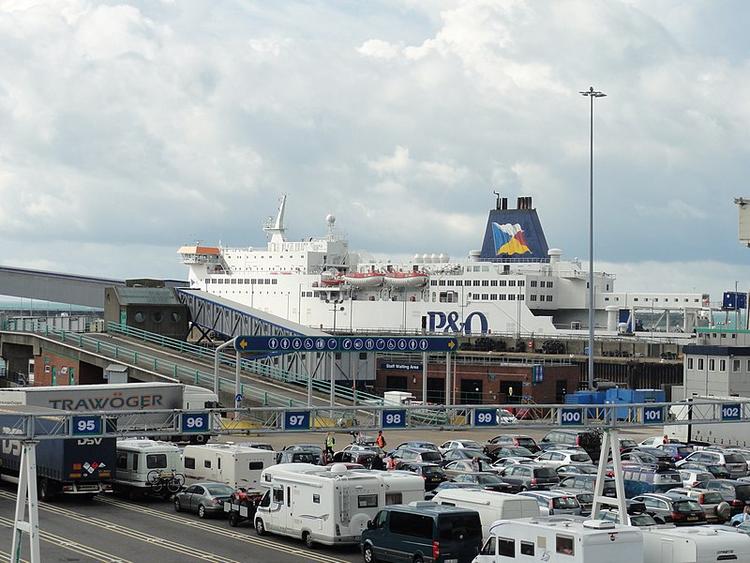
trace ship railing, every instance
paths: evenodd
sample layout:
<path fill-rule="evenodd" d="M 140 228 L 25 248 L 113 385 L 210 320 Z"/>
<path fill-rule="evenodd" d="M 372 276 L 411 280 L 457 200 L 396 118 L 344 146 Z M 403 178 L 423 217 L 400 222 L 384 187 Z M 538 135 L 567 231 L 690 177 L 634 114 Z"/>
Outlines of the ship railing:
<path fill-rule="evenodd" d="M 118 344 L 110 343 L 82 333 L 46 328 L 37 332 L 16 330 L 10 325 L 6 325 L 5 330 L 20 332 L 28 332 L 66 344 L 118 362 L 128 367 L 139 368 L 161 375 L 168 379 L 213 389 L 214 373 L 188 367 L 178 363 Z M 247 400 L 265 406 L 297 407 L 305 405 L 302 401 L 292 399 L 287 396 L 259 389 L 251 383 L 241 382 L 241 392 Z M 219 390 L 234 395 L 234 378 L 219 376 Z"/>
<path fill-rule="evenodd" d="M 161 347 L 177 351 L 181 354 L 187 354 L 204 360 L 213 362 L 216 350 L 212 347 L 202 346 L 160 335 L 118 323 L 110 322 L 106 325 L 108 332 L 134 338 L 155 344 Z M 242 358 L 240 365 L 242 371 L 275 380 L 283 383 L 301 386 L 306 386 L 310 378 L 307 374 L 285 370 L 257 360 Z M 382 398 L 341 384 L 334 386 L 335 398 L 356 404 L 365 401 L 375 401 L 382 405 Z M 329 381 L 312 378 L 311 384 L 313 391 L 327 395 L 331 394 Z M 237 363 L 234 354 L 226 354 L 220 353 L 219 360 L 222 365 L 234 367 Z"/>

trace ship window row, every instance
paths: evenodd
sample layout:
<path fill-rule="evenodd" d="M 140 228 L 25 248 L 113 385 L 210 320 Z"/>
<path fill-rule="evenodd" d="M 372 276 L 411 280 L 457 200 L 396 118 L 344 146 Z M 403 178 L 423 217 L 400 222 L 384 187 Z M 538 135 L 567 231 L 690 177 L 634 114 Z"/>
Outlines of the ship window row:
<path fill-rule="evenodd" d="M 246 279 L 238 278 L 208 278 L 204 280 L 207 285 L 212 284 L 240 284 L 263 285 L 263 284 L 274 285 L 278 283 L 278 279 L 252 279 L 244 278 Z"/>
<path fill-rule="evenodd" d="M 655 297 L 651 299 L 653 303 L 659 302 L 659 297 Z M 662 302 L 669 303 L 670 298 L 664 297 Z M 639 297 L 634 297 L 633 299 L 634 303 L 639 301 Z M 699 302 L 699 298 L 694 298 L 693 300 L 694 304 Z M 649 302 L 649 298 L 647 297 L 643 298 L 643 302 Z M 678 298 L 673 298 L 673 302 L 678 302 L 681 300 Z M 689 298 L 683 298 L 683 302 L 689 302 Z"/>
<path fill-rule="evenodd" d="M 430 286 L 469 287 L 521 287 L 525 287 L 525 280 L 442 280 L 430 280 Z M 553 287 L 553 282 L 546 282 L 548 287 Z M 536 287 L 536 282 L 532 282 L 532 287 Z M 545 282 L 540 282 L 542 287 L 544 287 Z"/>
<path fill-rule="evenodd" d="M 553 288 L 554 284 L 554 282 L 550 281 L 544 281 L 530 280 L 530 287 L 537 287 L 537 286 L 541 288 L 547 287 L 548 288 Z"/>
<path fill-rule="evenodd" d="M 708 371 L 716 371 L 717 364 L 715 359 L 711 358 L 707 362 Z M 726 371 L 726 359 L 721 359 L 718 363 L 718 371 L 722 372 Z M 706 365 L 703 358 L 697 358 L 697 370 L 702 371 Z M 740 360 L 733 360 L 733 371 L 739 371 L 740 367 Z M 688 358 L 687 365 L 687 369 L 693 369 L 693 358 Z M 750 360 L 747 361 L 748 370 L 750 370 Z"/>

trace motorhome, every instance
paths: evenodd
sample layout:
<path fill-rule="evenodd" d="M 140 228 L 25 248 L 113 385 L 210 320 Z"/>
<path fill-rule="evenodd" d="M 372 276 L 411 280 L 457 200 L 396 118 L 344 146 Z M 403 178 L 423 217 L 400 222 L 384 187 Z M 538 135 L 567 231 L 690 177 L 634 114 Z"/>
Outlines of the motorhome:
<path fill-rule="evenodd" d="M 750 561 L 750 539 L 744 534 L 731 530 L 720 529 L 713 527 L 693 527 L 691 528 L 656 528 L 643 530 L 644 554 L 644 563 L 714 563 L 718 561 L 724 561 L 745 562 Z"/>
<path fill-rule="evenodd" d="M 297 467 L 293 464 L 280 464 L 263 470 L 261 482 L 268 489 L 258 507 L 255 517 L 255 529 L 261 535 L 268 532 L 302 539 L 309 548 L 315 543 L 328 545 L 357 543 L 367 524 L 387 502 L 387 492 L 393 500 L 398 493 L 405 497 L 421 487 L 422 499 L 424 494 L 424 485 L 421 477 L 403 475 L 391 479 L 385 472 L 348 470 L 344 464 L 335 464 L 328 469 L 307 464 Z"/>
<path fill-rule="evenodd" d="M 479 513 L 482 526 L 482 538 L 488 538 L 490 534 L 490 528 L 495 521 L 524 518 L 538 518 L 540 514 L 539 504 L 535 499 L 527 497 L 487 490 L 471 489 L 447 489 L 437 493 L 431 501 L 440 504 L 475 510 Z"/>
<path fill-rule="evenodd" d="M 491 526 L 490 533 L 474 563 L 514 563 L 519 560 L 540 561 L 551 563 L 627 563 L 643 561 L 643 535 L 638 528 L 598 520 L 576 521 L 560 517 L 541 519 L 499 520 Z"/>
<path fill-rule="evenodd" d="M 180 448 L 173 443 L 156 441 L 148 439 L 123 439 L 117 441 L 115 475 L 113 480 L 115 492 L 127 493 L 131 496 L 155 495 L 164 497 L 177 492 L 185 484 Z"/>
<path fill-rule="evenodd" d="M 425 500 L 425 482 L 422 477 L 409 472 L 381 471 L 372 471 L 372 473 L 382 480 L 385 488 L 384 499 L 384 505 L 401 504 L 407 504 Z"/>
<path fill-rule="evenodd" d="M 202 445 L 187 445 L 183 451 L 183 461 L 186 480 L 190 483 L 201 481 L 211 481 L 224 483 L 235 488 L 256 488 L 259 484 L 262 471 L 275 463 L 276 456 L 275 452 L 262 449 L 230 444 L 206 444 Z"/>

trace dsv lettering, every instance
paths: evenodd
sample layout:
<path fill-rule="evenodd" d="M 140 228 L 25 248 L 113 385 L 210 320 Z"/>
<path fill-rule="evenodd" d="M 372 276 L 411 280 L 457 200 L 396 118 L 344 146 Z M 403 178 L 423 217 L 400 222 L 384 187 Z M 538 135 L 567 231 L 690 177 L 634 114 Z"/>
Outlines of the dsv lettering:
<path fill-rule="evenodd" d="M 131 409 L 158 407 L 162 406 L 163 402 L 163 396 L 156 394 L 150 395 L 146 395 L 123 397 L 119 396 L 71 399 L 51 399 L 49 401 L 51 408 L 73 411 L 89 410 L 93 411 L 102 410 L 119 410 L 124 408 Z"/>
<path fill-rule="evenodd" d="M 459 313 L 454 311 L 447 313 L 440 311 L 428 311 L 428 330 L 431 332 L 451 332 L 455 333 L 464 332 L 468 334 L 474 333 L 473 326 L 473 322 L 475 318 L 479 320 L 481 334 L 486 334 L 489 328 L 487 318 L 483 313 L 476 311 L 471 313 L 465 318 L 464 322 L 459 322 Z"/>

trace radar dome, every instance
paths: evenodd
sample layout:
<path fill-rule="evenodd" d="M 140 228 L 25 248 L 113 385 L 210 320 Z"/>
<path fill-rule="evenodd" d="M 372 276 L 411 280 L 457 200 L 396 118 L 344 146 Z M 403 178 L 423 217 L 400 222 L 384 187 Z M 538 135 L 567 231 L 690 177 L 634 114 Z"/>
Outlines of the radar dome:
<path fill-rule="evenodd" d="M 328 214 L 326 217 L 326 221 L 329 225 L 333 225 L 335 223 L 336 219 L 334 215 L 332 214 Z"/>

